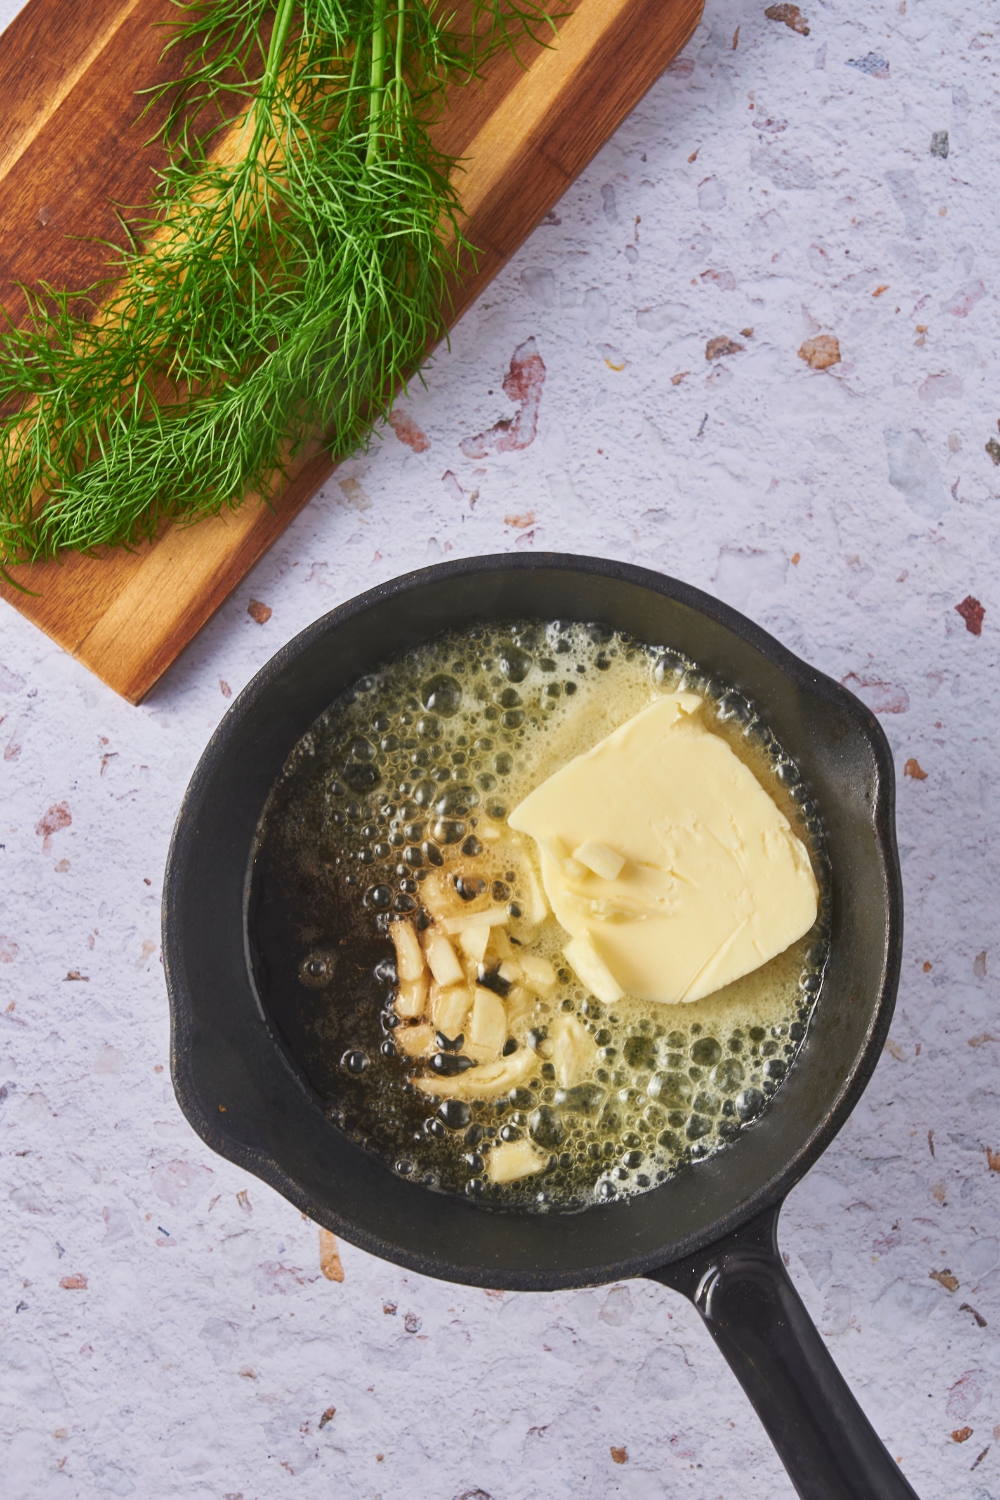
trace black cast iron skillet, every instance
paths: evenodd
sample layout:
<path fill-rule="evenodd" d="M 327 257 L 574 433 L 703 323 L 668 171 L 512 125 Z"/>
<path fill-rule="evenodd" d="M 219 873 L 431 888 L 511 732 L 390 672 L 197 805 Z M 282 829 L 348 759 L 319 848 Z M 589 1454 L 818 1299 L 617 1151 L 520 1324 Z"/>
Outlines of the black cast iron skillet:
<path fill-rule="evenodd" d="M 433 1277 L 486 1287 L 541 1291 L 648 1276 L 690 1296 L 759 1414 L 800 1495 L 815 1500 L 899 1500 L 914 1493 L 882 1445 L 836 1368 L 783 1267 L 775 1228 L 782 1201 L 843 1125 L 871 1076 L 889 1029 L 901 958 L 902 898 L 894 831 L 894 777 L 890 751 L 875 718 L 858 700 L 724 604 L 676 580 L 620 563 L 560 554 L 465 559 L 413 573 L 361 595 L 313 624 L 274 656 L 236 700 L 209 744 L 186 792 L 169 854 L 164 901 L 164 953 L 172 1016 L 172 1072 L 179 1103 L 193 1127 L 212 1148 L 267 1181 L 315 1221 L 374 1254 Z M 752 697 L 813 788 L 827 825 L 832 872 L 832 951 L 823 987 L 798 1058 L 764 1114 L 731 1145 L 641 1196 L 565 1216 L 487 1212 L 462 1197 L 434 1194 L 399 1177 L 351 1142 L 334 1126 L 265 1016 L 251 970 L 248 895 L 257 826 L 272 785 L 293 745 L 342 688 L 392 654 L 469 621 L 525 618 L 595 620 L 680 650 Z"/>

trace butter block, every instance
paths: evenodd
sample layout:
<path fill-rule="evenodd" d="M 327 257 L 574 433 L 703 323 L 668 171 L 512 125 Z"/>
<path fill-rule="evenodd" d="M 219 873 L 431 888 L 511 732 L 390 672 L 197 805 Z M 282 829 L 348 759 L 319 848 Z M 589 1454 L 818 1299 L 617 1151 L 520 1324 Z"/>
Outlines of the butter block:
<path fill-rule="evenodd" d="M 704 726 L 701 696 L 679 692 L 656 700 L 589 751 L 567 763 L 527 796 L 509 816 L 510 827 L 536 840 L 546 895 L 554 915 L 571 937 L 565 956 L 598 997 L 612 1000 L 617 992 L 670 1004 L 697 1001 L 761 966 L 807 932 L 816 919 L 818 891 L 807 850 L 771 797 L 721 737 Z M 595 856 L 589 861 L 609 874 L 617 857 L 623 861 L 613 879 L 597 873 L 580 856 Z"/>

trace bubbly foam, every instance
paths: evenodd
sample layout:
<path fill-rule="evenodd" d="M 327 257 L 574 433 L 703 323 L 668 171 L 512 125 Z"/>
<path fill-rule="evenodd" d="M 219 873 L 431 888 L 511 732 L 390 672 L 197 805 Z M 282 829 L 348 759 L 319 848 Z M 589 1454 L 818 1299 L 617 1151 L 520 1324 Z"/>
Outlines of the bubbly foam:
<path fill-rule="evenodd" d="M 322 1003 L 313 1029 L 328 1036 L 330 1080 L 322 1092 L 337 1125 L 398 1172 L 437 1190 L 466 1192 L 483 1203 L 546 1210 L 647 1191 L 688 1161 L 724 1147 L 757 1117 L 792 1065 L 820 987 L 826 959 L 829 903 L 821 817 L 799 773 L 748 700 L 674 651 L 650 646 L 596 624 L 524 621 L 451 632 L 353 684 L 315 723 L 290 755 L 262 823 L 261 844 L 295 888 L 307 891 L 296 981 Z M 529 929 L 530 876 L 524 843 L 506 827 L 506 814 L 557 767 L 596 744 L 659 694 L 684 688 L 706 696 L 705 720 L 752 770 L 806 843 L 821 886 L 821 915 L 810 933 L 761 968 L 690 1007 L 628 999 L 604 1006 L 589 996 L 561 957 L 567 936 L 552 917 Z M 437 1100 L 416 1089 L 412 1080 L 430 1065 L 406 1055 L 388 924 L 401 917 L 427 922 L 423 899 L 443 883 L 465 900 L 508 907 L 508 943 L 552 960 L 559 975 L 553 993 L 510 1006 L 508 1049 L 532 1049 L 531 1073 L 500 1099 Z M 594 1041 L 593 1066 L 569 1088 L 557 1083 L 548 1030 L 565 1013 L 576 1016 Z M 510 1184 L 490 1181 L 489 1152 L 526 1135 L 548 1159 L 543 1171 Z"/>

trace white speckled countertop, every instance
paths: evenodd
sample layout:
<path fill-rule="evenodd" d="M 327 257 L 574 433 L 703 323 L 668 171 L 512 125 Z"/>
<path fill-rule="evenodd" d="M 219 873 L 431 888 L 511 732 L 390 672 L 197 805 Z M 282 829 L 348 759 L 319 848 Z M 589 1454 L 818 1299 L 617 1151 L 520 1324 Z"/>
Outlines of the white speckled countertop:
<path fill-rule="evenodd" d="M 1000 470 L 996 284 L 1000 27 L 969 0 L 806 0 L 799 29 L 765 17 L 763 1 L 711 0 L 693 42 L 462 324 L 384 438 L 338 473 L 138 710 L 126 705 L 6 606 L 0 606 L 0 1104 L 2 1380 L 6 1500 L 109 1496 L 337 1500 L 769 1499 L 792 1491 L 752 1412 L 688 1303 L 653 1283 L 545 1296 L 492 1294 L 421 1280 L 342 1244 L 343 1281 L 321 1275 L 317 1229 L 277 1195 L 208 1151 L 179 1114 L 167 1076 L 167 1010 L 159 951 L 159 894 L 167 841 L 185 781 L 229 698 L 284 641 L 332 606 L 382 579 L 447 555 L 536 547 L 591 552 L 654 566 L 721 595 L 875 707 L 895 749 L 908 924 L 903 977 L 891 1038 L 867 1094 L 839 1138 L 788 1201 L 780 1233 L 795 1281 L 870 1417 L 924 1500 L 999 1500 L 1000 1484 L 1000 1044 L 996 740 Z M 533 392 L 514 406 L 502 386 L 516 350 L 541 357 Z M 498 448 L 494 425 L 521 410 L 516 447 Z M 272 611 L 262 625 L 246 611 L 252 598 Z M 707 361 L 710 339 L 740 346 Z"/>

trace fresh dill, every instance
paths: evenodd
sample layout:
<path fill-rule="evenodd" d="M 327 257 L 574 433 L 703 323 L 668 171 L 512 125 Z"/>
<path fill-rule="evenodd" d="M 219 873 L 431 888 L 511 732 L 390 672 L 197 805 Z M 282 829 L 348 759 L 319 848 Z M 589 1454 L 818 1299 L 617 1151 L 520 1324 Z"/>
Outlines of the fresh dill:
<path fill-rule="evenodd" d="M 468 0 L 458 19 L 445 0 L 202 0 L 184 6 L 171 42 L 185 55 L 181 77 L 152 96 L 169 104 L 163 135 L 170 154 L 151 209 L 126 224 L 130 239 L 106 280 L 82 293 L 32 289 L 27 324 L 0 334 L 0 475 L 0 568 L 154 536 L 165 520 L 196 520 L 253 494 L 272 496 L 290 461 L 318 434 L 334 460 L 354 452 L 445 328 L 449 285 L 468 246 L 450 160 L 436 149 L 429 133 L 449 86 L 468 84 L 495 51 L 551 37 L 554 23 L 542 0 Z M 194 126 L 214 109 L 219 123 L 205 138 Z"/>

